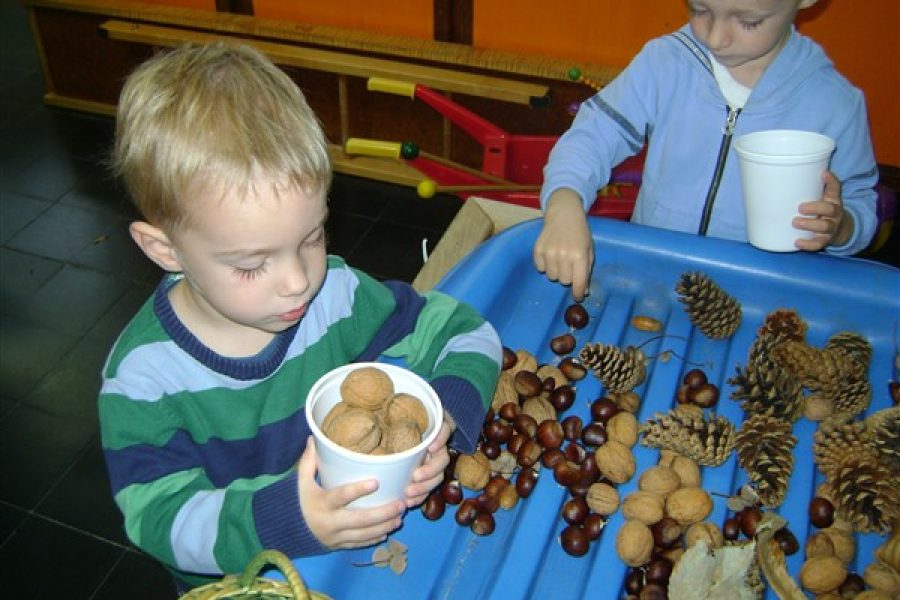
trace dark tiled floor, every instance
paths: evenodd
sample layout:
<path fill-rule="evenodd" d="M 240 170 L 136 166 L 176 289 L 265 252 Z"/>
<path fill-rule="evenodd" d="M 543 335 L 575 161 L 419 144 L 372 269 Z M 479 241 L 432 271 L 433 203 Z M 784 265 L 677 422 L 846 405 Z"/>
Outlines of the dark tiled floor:
<path fill-rule="evenodd" d="M 120 329 L 150 293 L 160 273 L 133 245 L 125 227 L 134 214 L 122 190 L 106 176 L 100 164 L 112 137 L 111 119 L 49 108 L 42 105 L 43 80 L 23 8 L 16 1 L 0 1 L 0 223 L 0 458 L 0 562 L 3 566 L 2 596 L 21 598 L 173 598 L 175 593 L 165 572 L 129 545 L 123 533 L 120 516 L 110 497 L 100 449 L 95 404 L 102 359 Z M 431 250 L 459 207 L 459 201 L 449 196 L 421 202 L 411 191 L 339 176 L 332 189 L 331 250 L 378 277 L 411 280 L 421 265 L 421 240 L 426 237 Z M 897 234 L 876 257 L 897 265 L 900 245 Z"/>
<path fill-rule="evenodd" d="M 0 89 L 0 457 L 0 562 L 3 566 L 2 596 L 29 598 L 175 598 L 168 574 L 126 541 L 120 517 L 110 495 L 99 442 L 96 405 L 101 363 L 117 334 L 151 292 L 160 273 L 136 248 L 126 230 L 134 213 L 122 189 L 107 176 L 101 164 L 112 138 L 112 119 L 45 107 L 42 103 L 43 80 L 24 10 L 15 0 L 0 1 L 0 42 L 2 46 Z M 422 265 L 421 239 L 427 238 L 430 252 L 458 210 L 460 200 L 443 195 L 424 202 L 412 191 L 339 176 L 331 192 L 330 250 L 379 278 L 411 281 Z"/>

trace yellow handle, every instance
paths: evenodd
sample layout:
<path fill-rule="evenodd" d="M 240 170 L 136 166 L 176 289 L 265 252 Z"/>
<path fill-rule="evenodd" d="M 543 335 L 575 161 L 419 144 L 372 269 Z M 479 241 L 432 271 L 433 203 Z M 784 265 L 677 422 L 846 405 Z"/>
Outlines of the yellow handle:
<path fill-rule="evenodd" d="M 372 91 L 378 91 L 386 93 L 391 93 L 396 95 L 407 96 L 413 100 L 415 93 L 416 84 L 387 78 L 377 77 L 372 77 L 367 80 L 367 90 Z"/>
<path fill-rule="evenodd" d="M 356 155 L 375 156 L 395 158 L 399 159 L 401 151 L 401 144 L 397 142 L 391 142 L 371 139 L 359 138 L 348 138 L 344 147 L 345 152 L 350 155 Z"/>

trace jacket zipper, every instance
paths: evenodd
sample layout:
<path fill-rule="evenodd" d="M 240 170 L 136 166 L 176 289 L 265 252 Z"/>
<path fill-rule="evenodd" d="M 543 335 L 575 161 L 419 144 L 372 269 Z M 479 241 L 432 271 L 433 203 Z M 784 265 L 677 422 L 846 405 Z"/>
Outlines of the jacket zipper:
<path fill-rule="evenodd" d="M 699 235 L 706 235 L 708 229 L 713 207 L 724 169 L 733 133 L 736 123 L 738 117 L 741 112 L 741 108 L 734 108 L 727 106 L 727 113 L 726 120 L 723 130 L 723 134 L 712 180 L 705 200 L 698 232 Z"/>

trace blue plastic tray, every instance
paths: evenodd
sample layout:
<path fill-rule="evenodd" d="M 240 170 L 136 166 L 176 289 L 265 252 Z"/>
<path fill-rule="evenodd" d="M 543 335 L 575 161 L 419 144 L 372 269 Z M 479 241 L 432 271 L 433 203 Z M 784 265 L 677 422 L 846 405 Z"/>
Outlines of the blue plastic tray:
<path fill-rule="evenodd" d="M 793 308 L 808 322 L 808 342 L 820 348 L 831 334 L 848 329 L 868 337 L 874 349 L 870 376 L 874 391 L 870 412 L 890 405 L 886 383 L 895 376 L 894 361 L 900 317 L 900 270 L 880 264 L 807 253 L 771 254 L 744 244 L 654 229 L 611 220 L 592 219 L 597 258 L 586 307 L 591 317 L 588 327 L 575 332 L 579 348 L 589 341 L 636 346 L 657 335 L 630 327 L 631 316 L 648 315 L 663 321 L 665 336 L 642 347 L 649 357 L 668 349 L 698 364 L 722 391 L 717 411 L 739 425 L 743 415 L 738 403 L 729 399 L 731 377 L 737 364 L 746 365 L 747 350 L 766 314 L 777 308 Z M 565 524 L 558 511 L 569 495 L 545 471 L 532 495 L 510 511 L 497 511 L 495 533 L 481 538 L 455 523 L 452 505 L 438 522 L 429 521 L 413 510 L 393 538 L 408 546 L 408 569 L 399 576 L 384 568 L 352 566 L 371 560 L 371 548 L 294 561 L 310 588 L 340 599 L 433 599 L 620 598 L 626 569 L 615 553 L 615 535 L 623 520 L 619 512 L 611 518 L 603 534 L 583 558 L 564 553 L 557 539 Z M 561 315 L 571 302 L 570 291 L 535 272 L 530 252 L 540 230 L 540 222 L 530 220 L 489 239 L 455 267 L 436 287 L 477 307 L 494 325 L 506 347 L 528 349 L 542 362 L 554 361 L 548 340 L 568 330 Z M 687 271 L 703 271 L 742 303 L 744 319 L 733 339 L 714 342 L 694 330 L 673 290 L 680 275 Z M 816 424 L 801 418 L 795 425 L 795 465 L 787 498 L 779 511 L 803 546 L 809 532 L 806 506 L 821 478 L 812 461 L 812 437 Z M 684 372 L 694 367 L 674 357 L 667 362 L 651 361 L 645 382 L 636 390 L 643 399 L 638 417 L 641 422 L 674 406 L 674 393 Z M 703 469 L 703 487 L 712 493 L 731 494 L 747 480 L 734 455 L 723 466 Z M 591 375 L 578 384 L 576 404 L 566 413 L 588 418 L 588 404 L 602 393 L 599 382 Z M 884 538 L 873 535 L 860 535 L 855 569 L 861 573 Z M 657 463 L 658 451 L 635 446 L 638 473 Z M 715 507 L 710 519 L 721 524 L 728 515 L 725 498 L 714 497 Z M 803 559 L 802 551 L 788 558 L 789 571 L 796 576 Z M 636 488 L 637 476 L 619 488 L 623 497 Z"/>

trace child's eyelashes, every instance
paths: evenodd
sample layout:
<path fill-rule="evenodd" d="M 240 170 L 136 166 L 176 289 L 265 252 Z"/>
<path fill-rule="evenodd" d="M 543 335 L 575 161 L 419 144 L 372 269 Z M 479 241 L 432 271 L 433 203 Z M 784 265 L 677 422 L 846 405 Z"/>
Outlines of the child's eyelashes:
<path fill-rule="evenodd" d="M 266 265 L 263 264 L 256 267 L 248 268 L 234 267 L 234 272 L 240 279 L 247 280 L 252 280 L 262 275 L 266 272 Z"/>
<path fill-rule="evenodd" d="M 749 30 L 753 30 L 757 28 L 762 24 L 763 20 L 762 19 L 754 21 L 742 21 L 741 24 L 744 29 Z"/>

